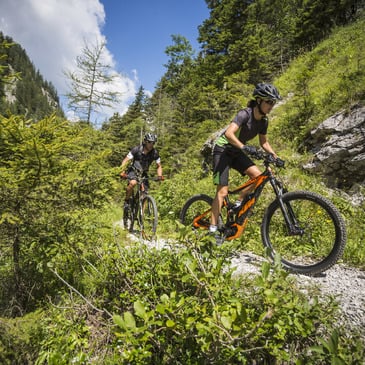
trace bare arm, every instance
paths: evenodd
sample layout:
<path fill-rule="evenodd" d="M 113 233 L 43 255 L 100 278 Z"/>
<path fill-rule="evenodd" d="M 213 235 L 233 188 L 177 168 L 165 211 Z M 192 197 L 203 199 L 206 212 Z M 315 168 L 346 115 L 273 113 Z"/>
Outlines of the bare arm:
<path fill-rule="evenodd" d="M 161 163 L 158 163 L 157 166 L 157 175 L 161 177 L 162 177 L 163 171 L 162 172 L 162 167 Z"/>
<path fill-rule="evenodd" d="M 132 159 L 127 156 L 123 159 L 123 160 L 121 164 L 121 172 L 125 172 L 125 171 L 130 163 Z"/>
<path fill-rule="evenodd" d="M 237 124 L 232 122 L 228 127 L 225 133 L 225 135 L 229 143 L 238 148 L 241 149 L 245 145 L 236 137 L 235 133 L 238 131 L 239 127 Z"/>
<path fill-rule="evenodd" d="M 261 147 L 268 153 L 269 153 L 273 154 L 274 158 L 276 158 L 278 157 L 272 148 L 268 140 L 266 135 L 260 134 L 259 137 L 259 142 Z"/>

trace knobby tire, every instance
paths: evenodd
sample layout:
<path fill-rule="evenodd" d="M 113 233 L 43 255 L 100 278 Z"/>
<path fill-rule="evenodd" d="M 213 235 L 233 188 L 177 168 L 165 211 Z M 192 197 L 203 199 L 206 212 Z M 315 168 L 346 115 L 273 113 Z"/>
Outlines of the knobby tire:
<path fill-rule="evenodd" d="M 213 199 L 207 195 L 203 194 L 199 194 L 193 196 L 187 200 L 182 209 L 180 213 L 180 222 L 185 225 L 191 225 L 195 217 L 210 209 L 213 201 Z M 211 214 L 210 212 L 205 218 L 199 223 L 209 229 Z"/>
<path fill-rule="evenodd" d="M 143 197 L 141 205 L 141 209 L 139 213 L 139 220 L 138 218 L 140 229 L 141 235 L 143 239 L 151 241 L 155 238 L 157 227 L 158 221 L 158 217 L 157 204 L 152 196 L 147 195 Z"/>
<path fill-rule="evenodd" d="M 281 197 L 285 208 L 289 215 L 293 212 L 299 228 L 297 233 L 290 234 L 278 199 L 274 200 L 267 209 L 264 215 L 261 228 L 261 234 L 263 243 L 272 259 L 279 255 L 282 263 L 283 267 L 292 272 L 312 276 L 323 272 L 333 266 L 343 254 L 347 239 L 345 223 L 340 213 L 334 205 L 327 199 L 315 193 L 306 191 L 288 192 Z"/>
<path fill-rule="evenodd" d="M 128 230 L 129 232 L 133 232 L 133 230 L 135 219 L 136 206 L 135 205 L 134 199 L 132 200 L 131 198 L 129 208 L 127 209 L 124 208 L 123 215 L 123 221 L 124 229 Z"/>
<path fill-rule="evenodd" d="M 193 196 L 186 201 L 180 213 L 180 221 L 183 225 L 187 226 L 191 226 L 193 230 L 197 232 L 200 229 L 208 230 L 210 225 L 211 215 L 211 209 L 213 198 L 205 194 L 199 194 Z M 224 222 L 226 222 L 226 217 L 225 217 L 227 210 L 223 208 L 218 220 L 218 231 L 215 232 L 214 236 L 216 239 L 220 236 L 219 240 L 224 240 L 223 229 L 224 231 Z M 198 221 L 199 227 L 194 227 L 193 222 L 195 218 L 203 214 L 203 213 L 207 213 L 202 217 Z"/>

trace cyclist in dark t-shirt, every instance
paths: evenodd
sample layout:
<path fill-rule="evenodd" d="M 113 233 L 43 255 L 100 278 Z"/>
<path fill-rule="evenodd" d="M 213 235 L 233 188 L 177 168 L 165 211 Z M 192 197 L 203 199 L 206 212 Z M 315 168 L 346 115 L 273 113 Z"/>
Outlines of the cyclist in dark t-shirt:
<path fill-rule="evenodd" d="M 121 166 L 122 171 L 120 175 L 122 179 L 128 179 L 128 184 L 126 189 L 125 202 L 125 207 L 127 207 L 130 196 L 131 197 L 133 190 L 137 183 L 134 168 L 136 168 L 141 171 L 143 176 L 148 177 L 148 172 L 149 168 L 153 161 L 155 161 L 157 166 L 157 179 L 162 181 L 164 179 L 162 173 L 162 168 L 161 161 L 158 150 L 153 147 L 157 141 L 157 135 L 150 133 L 145 133 L 143 144 L 133 147 L 127 155 L 123 160 Z M 148 179 L 145 184 L 148 188 Z"/>
<path fill-rule="evenodd" d="M 216 142 L 213 151 L 213 180 L 216 187 L 216 194 L 212 204 L 212 215 L 210 227 L 210 232 L 216 232 L 218 219 L 223 202 L 228 193 L 228 187 L 229 169 L 232 168 L 238 171 L 242 175 L 248 175 L 251 179 L 261 174 L 260 170 L 248 156 L 254 153 L 256 149 L 245 144 L 258 135 L 260 145 L 267 153 L 271 153 L 276 159 L 277 156 L 269 143 L 267 138 L 268 120 L 266 115 L 270 113 L 277 100 L 282 99 L 274 85 L 261 83 L 255 87 L 253 94 L 253 98 L 248 104 L 247 108 L 240 110 Z M 243 191 L 242 199 L 250 191 Z"/>

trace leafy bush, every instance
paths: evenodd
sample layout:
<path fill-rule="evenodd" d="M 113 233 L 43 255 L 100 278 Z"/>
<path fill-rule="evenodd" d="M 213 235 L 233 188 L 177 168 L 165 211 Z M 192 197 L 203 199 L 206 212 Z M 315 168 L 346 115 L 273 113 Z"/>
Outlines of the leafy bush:
<path fill-rule="evenodd" d="M 262 363 L 291 363 L 308 360 L 314 352 L 317 363 L 323 363 L 330 358 L 337 358 L 346 361 L 352 356 L 359 358 L 358 338 L 352 336 L 351 354 L 348 350 L 348 341 L 342 329 L 336 327 L 337 305 L 329 298 L 319 302 L 316 290 L 308 288 L 306 292 L 300 291 L 294 277 L 281 269 L 278 264 L 274 269 L 267 261 L 262 265 L 260 274 L 255 277 L 233 275 L 235 269 L 226 265 L 230 252 L 223 248 L 216 249 L 209 238 L 198 238 L 181 227 L 179 244 L 160 250 L 153 249 L 140 243 L 128 243 L 128 247 L 109 247 L 108 251 L 100 251 L 101 256 L 93 274 L 89 272 L 96 279 L 92 288 L 84 288 L 83 295 L 87 302 L 82 303 L 81 298 L 65 298 L 57 304 L 64 309 L 50 309 L 43 322 L 44 334 L 39 346 L 38 364 L 96 363 L 111 364 L 162 364 L 179 363 L 183 364 Z M 337 332 L 337 345 L 335 349 L 326 345 L 326 338 L 330 338 Z M 101 272 L 103 281 L 97 280 Z"/>

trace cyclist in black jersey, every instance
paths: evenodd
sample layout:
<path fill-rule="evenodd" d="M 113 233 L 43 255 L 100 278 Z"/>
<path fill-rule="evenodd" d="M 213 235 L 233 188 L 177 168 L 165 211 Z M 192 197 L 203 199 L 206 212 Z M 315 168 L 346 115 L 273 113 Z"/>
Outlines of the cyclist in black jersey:
<path fill-rule="evenodd" d="M 158 150 L 154 146 L 157 141 L 157 135 L 150 133 L 146 133 L 144 137 L 143 143 L 132 148 L 125 158 L 123 160 L 121 164 L 121 171 L 120 175 L 122 179 L 128 179 L 128 184 L 126 189 L 125 202 L 125 209 L 128 205 L 128 201 L 132 194 L 133 190 L 137 183 L 136 178 L 135 172 L 133 167 L 143 172 L 143 176 L 148 177 L 148 172 L 149 168 L 153 161 L 155 161 L 157 166 L 157 179 L 161 181 L 164 179 L 162 169 L 161 161 Z M 145 184 L 148 188 L 148 179 Z"/>
<path fill-rule="evenodd" d="M 228 187 L 229 169 L 233 168 L 243 175 L 248 175 L 251 179 L 261 174 L 260 170 L 248 156 L 254 154 L 256 150 L 254 147 L 245 145 L 258 134 L 260 146 L 267 152 L 273 154 L 276 159 L 277 156 L 270 144 L 267 137 L 268 121 L 267 116 L 271 111 L 277 100 L 281 98 L 275 86 L 265 83 L 260 83 L 255 88 L 253 94 L 253 99 L 249 101 L 247 107 L 239 111 L 232 121 L 217 140 L 213 152 L 213 181 L 216 186 L 216 194 L 212 204 L 212 215 L 210 227 L 210 232 L 216 232 L 217 228 L 218 219 L 223 202 L 228 193 Z"/>

